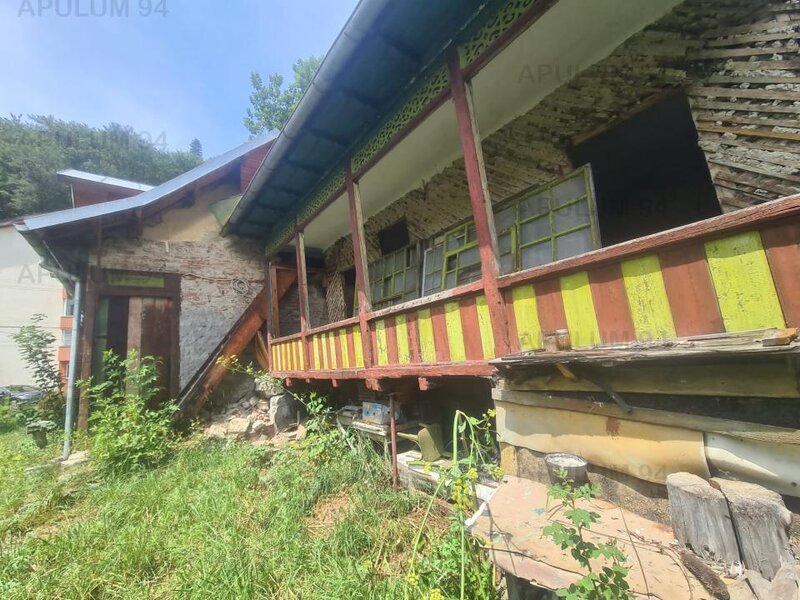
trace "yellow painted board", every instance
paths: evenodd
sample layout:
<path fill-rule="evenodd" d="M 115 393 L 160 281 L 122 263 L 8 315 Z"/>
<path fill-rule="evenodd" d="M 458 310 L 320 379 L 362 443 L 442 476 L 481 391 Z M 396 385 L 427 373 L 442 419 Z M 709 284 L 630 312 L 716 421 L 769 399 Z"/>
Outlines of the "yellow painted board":
<path fill-rule="evenodd" d="M 542 347 L 542 335 L 538 315 L 535 293 L 533 285 L 527 284 L 512 289 L 512 303 L 520 346 L 522 351 L 537 349 Z"/>
<path fill-rule="evenodd" d="M 585 347 L 600 344 L 600 335 L 587 272 L 581 271 L 560 278 L 560 285 L 565 314 L 572 347 Z"/>
<path fill-rule="evenodd" d="M 721 314 L 727 332 L 732 332 L 771 328 L 784 328 L 785 322 L 759 232 L 746 232 L 727 238 L 706 242 L 705 248 L 709 266 Z"/>
<path fill-rule="evenodd" d="M 317 336 L 312 336 L 312 356 L 315 370 L 319 370 L 321 367 L 321 363 L 319 347 L 319 341 Z"/>
<path fill-rule="evenodd" d="M 338 341 L 341 348 L 342 363 L 341 368 L 349 368 L 352 366 L 350 363 L 348 348 L 347 344 L 346 331 L 345 329 L 340 329 L 338 332 Z"/>
<path fill-rule="evenodd" d="M 360 368 L 364 368 L 364 361 L 362 339 L 360 328 L 359 326 L 354 326 L 352 330 L 355 354 L 355 363 L 356 367 Z"/>
<path fill-rule="evenodd" d="M 396 317 L 396 333 L 398 349 L 398 360 L 400 364 L 409 364 L 411 361 L 411 357 L 409 345 L 408 332 L 406 320 L 406 315 L 402 314 Z"/>
<path fill-rule="evenodd" d="M 423 362 L 429 363 L 436 362 L 436 356 L 433 330 L 430 309 L 423 309 L 418 312 L 418 327 L 420 346 L 421 357 Z"/>
<path fill-rule="evenodd" d="M 676 334 L 668 297 L 666 291 L 658 257 L 654 253 L 621 262 L 621 266 L 626 293 L 637 340 L 657 340 L 675 338 Z"/>
<path fill-rule="evenodd" d="M 450 353 L 450 358 L 451 362 L 462 362 L 466 360 L 465 347 L 459 306 L 457 302 L 451 302 L 444 305 L 444 309 L 445 323 Z"/>
<path fill-rule="evenodd" d="M 326 333 L 326 336 L 330 353 L 330 361 L 332 369 L 338 369 L 339 367 L 337 355 L 336 351 L 336 347 L 337 341 L 334 332 L 330 331 Z"/>
<path fill-rule="evenodd" d="M 388 345 L 385 327 L 385 320 L 379 320 L 375 322 L 375 327 L 377 351 L 377 362 L 378 366 L 383 366 L 388 365 Z"/>
<path fill-rule="evenodd" d="M 604 416 L 566 410 L 536 407 L 496 401 L 498 441 L 542 453 L 563 452 L 578 454 L 593 464 L 624 473 L 643 480 L 664 484 L 669 473 L 681 471 L 690 472 L 705 478 L 710 476 L 706 459 L 703 432 L 674 427 L 631 421 Z"/>
<path fill-rule="evenodd" d="M 302 340 L 298 340 L 298 345 L 299 366 L 301 371 L 305 371 L 305 345 Z"/>
<path fill-rule="evenodd" d="M 323 370 L 329 370 L 329 352 L 327 346 L 327 341 L 324 334 L 320 334 L 320 345 L 321 361 Z"/>
<path fill-rule="evenodd" d="M 482 346 L 483 358 L 489 360 L 495 358 L 495 346 L 488 304 L 485 296 L 481 295 L 476 298 L 476 304 L 479 328 Z"/>

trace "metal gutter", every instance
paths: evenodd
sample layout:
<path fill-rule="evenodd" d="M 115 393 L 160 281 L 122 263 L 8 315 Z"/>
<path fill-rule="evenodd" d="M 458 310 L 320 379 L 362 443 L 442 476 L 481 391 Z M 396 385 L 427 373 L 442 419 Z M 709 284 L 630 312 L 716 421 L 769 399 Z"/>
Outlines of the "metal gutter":
<path fill-rule="evenodd" d="M 238 204 L 222 229 L 223 236 L 230 233 L 232 228 L 244 217 L 245 212 L 254 201 L 260 189 L 275 170 L 292 143 L 332 85 L 333 81 L 350 59 L 358 46 L 372 28 L 377 18 L 392 0 L 361 0 L 332 45 L 306 91 L 267 155 Z"/>

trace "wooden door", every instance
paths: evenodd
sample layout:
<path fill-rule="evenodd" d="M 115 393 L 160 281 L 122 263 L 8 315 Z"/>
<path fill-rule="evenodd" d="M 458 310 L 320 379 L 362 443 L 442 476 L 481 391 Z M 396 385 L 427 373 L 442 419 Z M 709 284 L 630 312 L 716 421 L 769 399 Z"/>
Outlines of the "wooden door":
<path fill-rule="evenodd" d="M 158 384 L 160 391 L 155 400 L 159 403 L 169 400 L 178 382 L 173 382 L 171 377 L 174 346 L 177 340 L 172 340 L 172 299 L 163 297 L 129 297 L 127 333 L 127 348 L 137 350 L 141 356 L 153 356 L 158 358 L 159 377 Z"/>

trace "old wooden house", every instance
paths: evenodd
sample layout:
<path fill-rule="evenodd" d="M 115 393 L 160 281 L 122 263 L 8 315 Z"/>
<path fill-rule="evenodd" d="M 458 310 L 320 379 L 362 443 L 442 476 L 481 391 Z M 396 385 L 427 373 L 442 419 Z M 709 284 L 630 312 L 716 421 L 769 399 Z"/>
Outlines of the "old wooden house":
<path fill-rule="evenodd" d="M 367 394 L 395 394 L 410 412 L 445 423 L 453 407 L 495 408 L 505 472 L 541 478 L 543 452 L 566 451 L 583 455 L 610 496 L 653 518 L 666 519 L 665 476 L 681 470 L 707 477 L 715 472 L 760 483 L 791 498 L 799 496 L 800 422 L 796 328 L 800 323 L 800 123 L 799 3 L 739 0 L 544 1 L 522 0 L 410 2 L 371 1 L 360 3 L 226 224 L 225 232 L 257 240 L 266 251 L 270 372 L 292 385 L 324 386 L 352 398 Z M 278 273 L 296 271 L 300 294 L 288 305 L 278 300 Z"/>

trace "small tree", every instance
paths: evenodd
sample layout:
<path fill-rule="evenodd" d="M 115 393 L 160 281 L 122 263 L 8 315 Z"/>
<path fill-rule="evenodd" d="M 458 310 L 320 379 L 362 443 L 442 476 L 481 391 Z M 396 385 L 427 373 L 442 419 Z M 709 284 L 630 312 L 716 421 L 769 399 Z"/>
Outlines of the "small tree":
<path fill-rule="evenodd" d="M 568 479 L 566 470 L 562 469 L 559 475 L 559 483 L 548 486 L 548 497 L 561 502 L 564 517 L 569 521 L 569 525 L 558 523 L 554 523 L 543 528 L 543 534 L 552 539 L 563 550 L 569 550 L 570 554 L 586 572 L 582 578 L 568 587 L 557 590 L 557 596 L 571 600 L 628 600 L 632 598 L 626 578 L 630 570 L 624 564 L 626 558 L 613 541 L 609 543 L 593 543 L 585 538 L 584 533 L 600 520 L 600 514 L 577 506 L 579 501 L 590 501 L 598 496 L 599 492 L 595 485 L 585 484 L 577 487 Z M 604 558 L 610 563 L 598 569 L 591 562 L 599 558 Z"/>
<path fill-rule="evenodd" d="M 63 382 L 56 362 L 55 345 L 56 339 L 55 335 L 45 330 L 40 324 L 45 318 L 45 314 L 35 314 L 30 325 L 22 326 L 14 338 L 27 367 L 33 374 L 34 380 L 42 395 L 39 401 L 39 410 L 41 418 L 50 419 L 60 419 L 64 404 L 64 399 L 62 391 Z"/>
<path fill-rule="evenodd" d="M 252 88 L 250 96 L 251 107 L 247 109 L 243 123 L 253 136 L 270 131 L 278 131 L 283 128 L 311 82 L 324 57 L 312 56 L 306 59 L 298 59 L 293 66 L 294 80 L 284 88 L 284 77 L 277 73 L 270 74 L 265 84 L 259 72 L 252 72 L 250 77 Z"/>
<path fill-rule="evenodd" d="M 202 145 L 199 139 L 195 138 L 191 141 L 189 148 L 189 153 L 201 159 L 203 158 L 203 152 Z"/>

